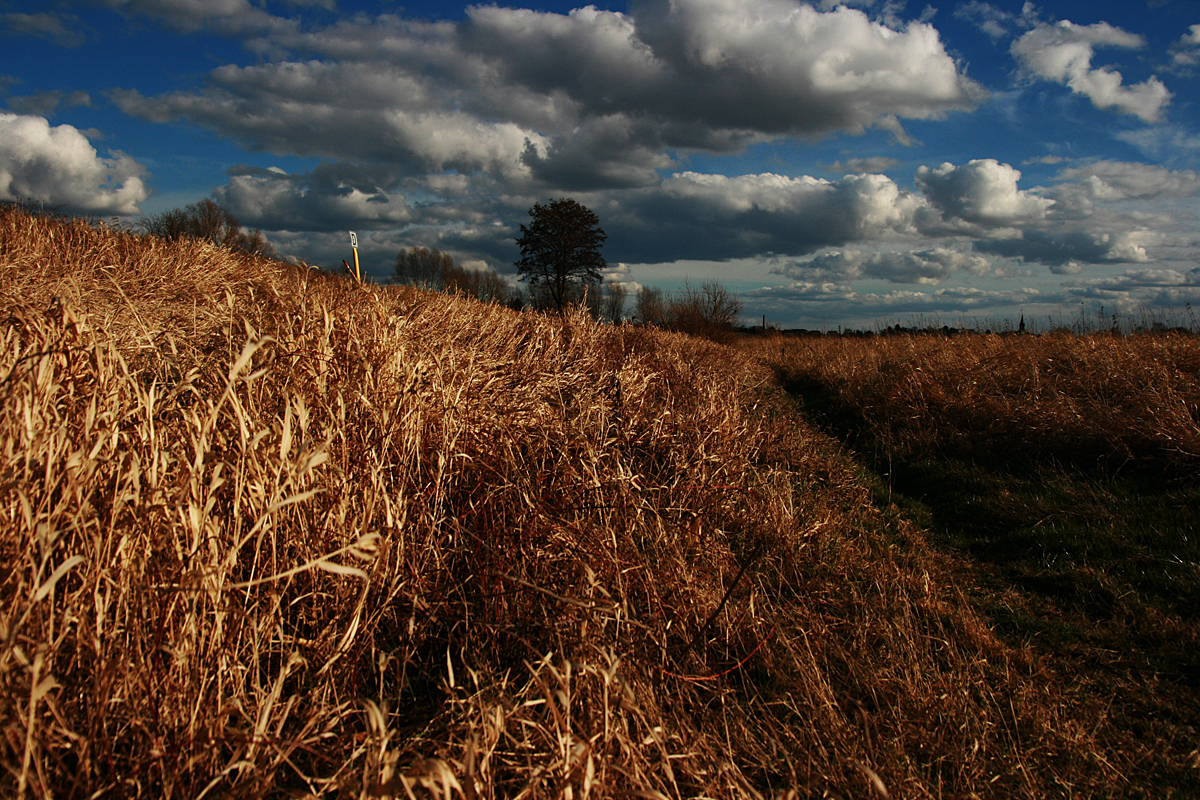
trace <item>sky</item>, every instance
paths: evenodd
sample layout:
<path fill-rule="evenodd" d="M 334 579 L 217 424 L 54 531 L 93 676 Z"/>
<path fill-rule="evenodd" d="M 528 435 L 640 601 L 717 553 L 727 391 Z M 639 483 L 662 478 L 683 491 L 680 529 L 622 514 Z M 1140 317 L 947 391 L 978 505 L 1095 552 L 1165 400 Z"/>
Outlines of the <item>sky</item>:
<path fill-rule="evenodd" d="M 816 329 L 904 324 L 971 325 L 1157 312 L 1182 320 L 1200 300 L 1200 0 L 1091 0 L 907 3 L 902 0 L 631 0 L 627 2 L 488 4 L 351 0 L 0 0 L 0 199 L 31 200 L 74 213 L 135 224 L 141 217 L 213 197 L 249 228 L 260 228 L 282 255 L 331 268 L 350 258 L 349 231 L 356 231 L 367 275 L 384 280 L 402 247 L 437 247 L 469 270 L 490 267 L 515 282 L 516 239 L 533 203 L 570 196 L 595 211 L 606 234 L 607 277 L 627 286 L 678 290 L 685 281 L 718 280 L 741 296 L 748 321 Z"/>

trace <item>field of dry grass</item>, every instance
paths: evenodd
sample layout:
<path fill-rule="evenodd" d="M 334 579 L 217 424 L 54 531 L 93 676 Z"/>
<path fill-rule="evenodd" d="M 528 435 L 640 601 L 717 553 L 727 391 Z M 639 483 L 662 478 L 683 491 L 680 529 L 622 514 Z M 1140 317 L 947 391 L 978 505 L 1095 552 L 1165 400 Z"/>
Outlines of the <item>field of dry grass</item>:
<path fill-rule="evenodd" d="M 1009 460 L 1052 457 L 1090 467 L 1102 465 L 1112 471 L 1133 470 L 1165 477 L 1192 476 L 1200 465 L 1200 338 L 1179 332 L 1115 337 L 1109 334 L 1077 335 L 1062 332 L 1035 336 L 1013 335 L 915 335 L 758 341 L 756 354 L 772 365 L 782 380 L 806 388 L 828 387 L 838 406 L 857 415 L 872 436 L 898 453 L 936 452 L 960 455 L 998 454 Z"/>
<path fill-rule="evenodd" d="M 952 563 L 929 546 L 925 532 L 886 504 L 839 442 L 805 421 L 762 358 L 676 334 L 520 313 L 444 295 L 358 284 L 303 268 L 252 259 L 196 242 L 169 243 L 1 206 L 0 219 L 0 519 L 0 795 L 40 797 L 946 797 L 1142 796 L 1140 751 L 1108 736 L 1105 707 L 1066 691 L 1031 647 L 1000 640 L 975 611 Z"/>
<path fill-rule="evenodd" d="M 1060 676 L 1073 702 L 1105 706 L 1105 723 L 1094 730 L 1104 750 L 1126 754 L 1123 774 L 1147 796 L 1193 796 L 1200 792 L 1200 470 L 1200 337 L 1181 332 L 1124 336 L 1059 333 L 1041 336 L 933 335 L 747 341 L 743 349 L 770 366 L 803 408 L 806 417 L 843 442 L 873 476 L 878 500 L 930 532 L 935 547 L 961 557 L 959 580 L 989 624 L 1008 644 L 1027 647 L 1046 668 Z"/>

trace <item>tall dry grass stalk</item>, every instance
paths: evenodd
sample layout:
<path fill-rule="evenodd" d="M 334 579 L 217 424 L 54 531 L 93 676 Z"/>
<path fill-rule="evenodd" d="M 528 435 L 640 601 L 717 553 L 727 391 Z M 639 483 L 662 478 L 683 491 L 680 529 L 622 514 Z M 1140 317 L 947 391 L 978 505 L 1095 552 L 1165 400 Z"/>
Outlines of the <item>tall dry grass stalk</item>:
<path fill-rule="evenodd" d="M 327 796 L 388 797 L 1028 797 L 1119 788 L 1119 768 L 1096 753 L 1089 733 L 1097 720 L 1073 717 L 1030 661 L 1002 647 L 968 610 L 916 529 L 876 509 L 847 459 L 779 402 L 770 372 L 728 349 L 673 334 L 517 313 L 444 295 L 367 286 L 190 242 L 170 243 L 0 207 L 0 291 L 8 315 L 0 324 L 0 712 L 0 792 L 8 796 L 104 797 Z"/>

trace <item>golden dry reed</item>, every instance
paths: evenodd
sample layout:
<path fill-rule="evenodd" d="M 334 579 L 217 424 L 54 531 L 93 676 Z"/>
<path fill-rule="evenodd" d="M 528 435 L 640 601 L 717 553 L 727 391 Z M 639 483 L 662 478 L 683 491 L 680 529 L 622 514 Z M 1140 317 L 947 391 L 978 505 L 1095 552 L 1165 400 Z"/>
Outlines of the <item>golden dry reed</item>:
<path fill-rule="evenodd" d="M 1026 654 L 1005 649 L 973 615 L 918 531 L 874 505 L 849 460 L 784 404 L 771 372 L 730 349 L 675 334 L 520 313 L 444 295 L 352 283 L 311 269 L 247 258 L 198 242 L 166 242 L 5 206 L 0 211 L 0 564 L 0 795 L 20 797 L 433 797 L 444 798 L 739 797 L 1033 797 L 1122 793 L 1121 764 L 1095 749 L 1097 718 L 1061 705 L 1055 687 Z"/>

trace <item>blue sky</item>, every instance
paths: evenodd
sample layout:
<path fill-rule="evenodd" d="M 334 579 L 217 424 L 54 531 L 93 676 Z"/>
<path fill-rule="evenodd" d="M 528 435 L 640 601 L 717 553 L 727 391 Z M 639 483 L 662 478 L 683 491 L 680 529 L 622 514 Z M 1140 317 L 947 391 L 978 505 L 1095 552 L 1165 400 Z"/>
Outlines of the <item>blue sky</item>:
<path fill-rule="evenodd" d="M 569 195 L 596 211 L 606 232 L 610 277 L 627 285 L 676 288 L 685 280 L 719 279 L 742 295 L 747 315 L 793 328 L 1014 319 L 1161 309 L 1183 314 L 1200 300 L 1200 7 L 1196 0 L 912 3 L 892 1 L 683 0 L 505 5 L 307 0 L 99 0 L 75 2 L 0 2 L 0 199 L 30 199 L 97 217 L 136 218 L 212 197 L 290 256 L 329 267 L 349 256 L 348 230 L 356 230 L 368 273 L 383 278 L 401 246 L 437 246 L 470 268 L 490 266 L 513 279 L 517 230 L 532 203 Z"/>

